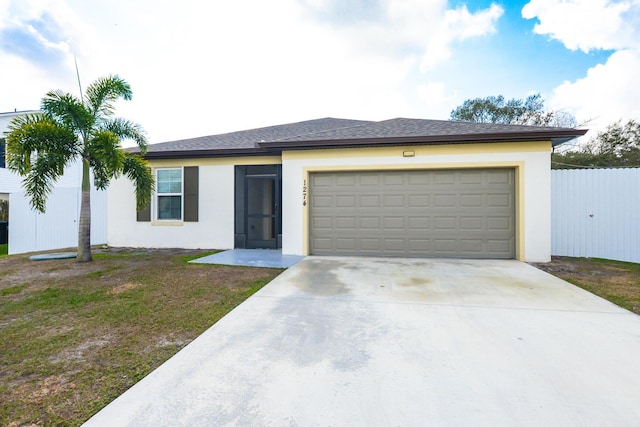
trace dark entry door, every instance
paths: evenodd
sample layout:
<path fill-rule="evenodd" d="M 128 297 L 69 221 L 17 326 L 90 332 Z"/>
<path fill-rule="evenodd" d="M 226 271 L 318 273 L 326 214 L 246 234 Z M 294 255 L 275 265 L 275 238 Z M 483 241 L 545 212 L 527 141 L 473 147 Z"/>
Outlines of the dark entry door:
<path fill-rule="evenodd" d="M 277 237 L 279 233 L 277 221 L 277 213 L 279 209 L 277 201 L 278 198 L 276 177 L 272 176 L 248 175 L 246 178 L 246 206 L 247 210 L 246 219 L 247 241 L 246 248 L 277 248 Z"/>
<path fill-rule="evenodd" d="M 280 207 L 281 191 L 280 165 L 261 165 L 259 166 L 239 166 L 236 170 L 236 247 L 253 248 L 276 249 L 281 246 L 281 211 Z"/>

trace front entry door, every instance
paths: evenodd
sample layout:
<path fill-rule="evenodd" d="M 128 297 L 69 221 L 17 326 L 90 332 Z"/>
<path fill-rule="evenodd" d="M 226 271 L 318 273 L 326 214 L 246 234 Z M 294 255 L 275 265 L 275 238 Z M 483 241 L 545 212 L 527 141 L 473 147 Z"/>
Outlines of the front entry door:
<path fill-rule="evenodd" d="M 246 248 L 277 248 L 277 237 L 279 233 L 277 225 L 277 214 L 279 207 L 276 201 L 278 198 L 276 180 L 276 176 L 246 175 L 246 206 L 247 210 L 246 219 L 247 241 Z"/>
<path fill-rule="evenodd" d="M 247 166 L 237 167 L 236 178 L 236 247 L 253 248 L 276 249 L 281 246 L 281 211 L 280 206 L 281 192 L 280 165 L 264 165 L 262 166 Z"/>

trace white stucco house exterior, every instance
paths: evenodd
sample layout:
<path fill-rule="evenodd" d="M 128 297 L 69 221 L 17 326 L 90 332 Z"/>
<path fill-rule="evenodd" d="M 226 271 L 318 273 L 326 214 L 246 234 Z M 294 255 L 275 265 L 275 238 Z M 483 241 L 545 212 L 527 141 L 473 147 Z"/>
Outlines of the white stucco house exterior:
<path fill-rule="evenodd" d="M 73 247 L 77 246 L 78 236 L 78 224 L 80 205 L 82 168 L 79 162 L 68 165 L 62 177 L 56 182 L 53 191 L 48 197 L 45 213 L 37 212 L 30 207 L 29 200 L 22 188 L 22 178 L 6 168 L 4 144 L 4 137 L 10 123 L 16 116 L 39 112 L 34 110 L 4 113 L 0 113 L 0 200 L 7 200 L 9 207 L 8 248 L 9 254 L 15 254 Z M 91 197 L 92 220 L 91 235 L 92 244 L 104 244 L 107 240 L 107 227 L 106 208 L 107 196 L 106 191 L 97 191 L 94 187 Z"/>
<path fill-rule="evenodd" d="M 584 134 L 586 130 L 399 118 L 377 122 L 326 118 L 315 120 L 151 145 L 146 157 L 155 173 L 157 189 L 147 210 L 136 213 L 134 186 L 125 177 L 114 181 L 108 191 L 108 244 L 115 246 L 205 248 L 282 248 L 282 254 L 481 258 L 511 258 L 534 262 L 550 261 L 550 156 L 552 147 Z"/>

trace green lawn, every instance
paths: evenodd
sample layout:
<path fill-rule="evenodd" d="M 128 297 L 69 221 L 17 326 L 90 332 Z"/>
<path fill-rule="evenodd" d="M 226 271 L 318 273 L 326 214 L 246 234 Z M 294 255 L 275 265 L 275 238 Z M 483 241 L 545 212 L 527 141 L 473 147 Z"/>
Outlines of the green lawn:
<path fill-rule="evenodd" d="M 187 260 L 204 255 L 202 251 L 160 250 L 152 251 L 114 251 L 94 254 L 95 262 L 78 264 L 75 259 L 42 261 L 29 261 L 28 255 L 10 255 L 0 258 L 0 408 L 0 426 L 54 425 L 69 426 L 79 425 L 170 357 L 282 271 L 274 269 L 188 264 Z"/>
<path fill-rule="evenodd" d="M 551 263 L 537 264 L 537 267 L 546 271 L 571 283 L 635 313 L 640 315 L 640 264 L 602 259 L 594 258 L 553 257 Z"/>
<path fill-rule="evenodd" d="M 0 244 L 0 256 L 9 254 L 8 253 L 8 244 Z"/>

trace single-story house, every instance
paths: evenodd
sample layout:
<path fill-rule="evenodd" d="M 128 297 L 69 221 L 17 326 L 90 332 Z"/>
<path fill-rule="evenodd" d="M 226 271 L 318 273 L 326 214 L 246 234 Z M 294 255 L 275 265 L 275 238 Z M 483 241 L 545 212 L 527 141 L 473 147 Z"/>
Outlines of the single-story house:
<path fill-rule="evenodd" d="M 380 122 L 327 118 L 151 145 L 146 157 L 154 171 L 157 189 L 147 210 L 136 212 L 134 185 L 124 177 L 113 181 L 108 192 L 108 243 L 113 246 L 207 248 L 281 248 L 284 254 L 483 258 L 511 258 L 542 263 L 550 259 L 550 155 L 553 147 L 586 133 L 578 129 L 397 118 Z"/>

